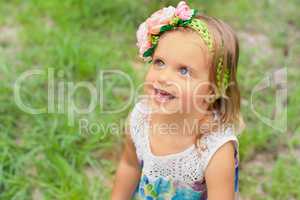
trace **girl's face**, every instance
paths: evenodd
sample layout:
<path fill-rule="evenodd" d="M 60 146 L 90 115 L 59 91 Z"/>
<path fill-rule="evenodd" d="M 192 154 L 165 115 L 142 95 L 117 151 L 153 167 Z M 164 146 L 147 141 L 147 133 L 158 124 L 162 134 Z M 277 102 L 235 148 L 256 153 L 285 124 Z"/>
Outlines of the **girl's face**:
<path fill-rule="evenodd" d="M 166 113 L 175 113 L 179 112 L 184 113 L 188 113 L 201 112 L 207 110 L 207 104 L 203 102 L 203 97 L 209 93 L 209 60 L 208 51 L 199 34 L 192 32 L 170 31 L 161 36 L 157 47 L 153 55 L 153 61 L 147 73 L 144 87 L 145 93 L 151 97 L 150 104 L 154 110 Z"/>

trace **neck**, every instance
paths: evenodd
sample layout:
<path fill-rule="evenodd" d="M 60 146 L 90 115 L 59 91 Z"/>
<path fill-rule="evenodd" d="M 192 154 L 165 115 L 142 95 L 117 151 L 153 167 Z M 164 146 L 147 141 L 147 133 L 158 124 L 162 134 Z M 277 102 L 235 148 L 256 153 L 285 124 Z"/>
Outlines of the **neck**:
<path fill-rule="evenodd" d="M 203 125 L 205 125 L 205 123 L 209 123 L 209 121 L 213 119 L 211 115 L 206 115 L 197 113 L 181 114 L 175 113 L 177 114 L 168 114 L 152 113 L 150 119 L 151 123 L 150 123 L 153 127 L 156 133 L 167 134 L 169 134 L 181 136 L 194 136 L 198 134 L 201 134 L 201 129 L 203 129 Z"/>

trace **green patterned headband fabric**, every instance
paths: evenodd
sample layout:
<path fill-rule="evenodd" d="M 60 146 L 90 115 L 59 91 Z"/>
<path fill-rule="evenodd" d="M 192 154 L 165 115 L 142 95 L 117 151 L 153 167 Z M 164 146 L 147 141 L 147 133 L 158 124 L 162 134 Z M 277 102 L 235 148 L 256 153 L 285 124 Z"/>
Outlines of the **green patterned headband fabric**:
<path fill-rule="evenodd" d="M 208 48 L 210 52 L 213 52 L 213 38 L 209 31 L 208 27 L 207 27 L 206 23 L 199 19 L 195 18 L 193 18 L 197 15 L 197 10 L 193 10 L 193 14 L 190 20 L 185 20 L 185 21 L 176 16 L 170 21 L 170 24 L 162 26 L 158 34 L 151 34 L 150 39 L 151 43 L 151 47 L 144 52 L 142 56 L 143 58 L 147 58 L 152 56 L 157 45 L 159 40 L 160 35 L 165 32 L 168 31 L 176 29 L 176 27 L 189 27 L 199 33 L 202 39 Z"/>

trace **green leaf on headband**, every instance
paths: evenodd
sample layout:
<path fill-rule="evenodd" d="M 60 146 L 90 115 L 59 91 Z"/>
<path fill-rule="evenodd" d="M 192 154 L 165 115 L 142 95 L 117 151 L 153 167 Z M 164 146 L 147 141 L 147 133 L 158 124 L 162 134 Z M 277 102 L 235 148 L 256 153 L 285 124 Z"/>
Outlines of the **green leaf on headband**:
<path fill-rule="evenodd" d="M 183 21 L 184 20 L 180 19 L 178 21 L 178 26 L 182 26 Z"/>
<path fill-rule="evenodd" d="M 153 48 L 149 48 L 148 50 L 144 52 L 143 57 L 147 57 L 151 56 L 153 52 Z"/>
<path fill-rule="evenodd" d="M 173 26 L 169 24 L 168 25 L 162 26 L 160 29 L 160 33 L 174 29 L 173 28 Z"/>
<path fill-rule="evenodd" d="M 187 20 L 185 20 L 182 24 L 183 28 L 184 27 L 191 23 L 191 19 Z"/>
<path fill-rule="evenodd" d="M 153 54 L 155 49 L 157 45 L 158 44 L 154 45 L 146 51 L 144 52 L 143 57 L 148 57 L 153 55 L 151 54 Z"/>

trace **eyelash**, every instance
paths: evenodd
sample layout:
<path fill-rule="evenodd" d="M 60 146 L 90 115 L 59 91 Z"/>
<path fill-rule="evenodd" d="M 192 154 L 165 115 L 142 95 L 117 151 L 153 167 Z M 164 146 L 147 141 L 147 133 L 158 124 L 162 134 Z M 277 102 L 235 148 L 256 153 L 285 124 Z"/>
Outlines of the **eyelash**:
<path fill-rule="evenodd" d="M 158 65 L 159 62 L 162 63 L 164 62 L 160 59 L 155 59 L 153 63 L 155 64 L 153 65 Z"/>
<path fill-rule="evenodd" d="M 188 70 L 187 71 L 188 76 L 191 76 L 191 72 L 189 68 L 184 66 L 180 66 L 182 67 L 179 67 L 179 73 L 180 73 L 180 70 L 184 69 Z M 155 59 L 153 63 L 155 65 L 160 67 L 159 64 L 159 63 L 163 63 L 164 65 L 164 62 L 160 59 Z M 186 75 L 184 74 L 185 75 L 181 74 L 179 74 L 184 76 Z"/>

